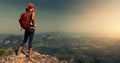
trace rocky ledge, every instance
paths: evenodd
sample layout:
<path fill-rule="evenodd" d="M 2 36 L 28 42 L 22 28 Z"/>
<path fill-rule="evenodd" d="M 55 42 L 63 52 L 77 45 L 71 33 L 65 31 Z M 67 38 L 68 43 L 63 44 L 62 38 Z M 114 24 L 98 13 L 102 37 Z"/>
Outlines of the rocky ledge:
<path fill-rule="evenodd" d="M 50 56 L 51 55 L 47 55 L 39 54 L 39 53 L 34 51 L 31 57 L 26 57 L 26 54 L 22 53 L 21 54 L 17 56 L 15 53 L 16 52 L 11 52 L 7 54 L 5 54 L 1 56 L 0 57 L 0 63 L 69 63 L 71 62 L 63 61 L 59 61 L 59 60 L 55 58 Z"/>

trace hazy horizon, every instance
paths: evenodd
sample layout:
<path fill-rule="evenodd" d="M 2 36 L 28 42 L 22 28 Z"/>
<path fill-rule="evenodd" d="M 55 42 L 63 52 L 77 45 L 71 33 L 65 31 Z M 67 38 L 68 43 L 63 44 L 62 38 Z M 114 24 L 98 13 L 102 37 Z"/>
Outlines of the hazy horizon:
<path fill-rule="evenodd" d="M 0 6 L 1 10 L 0 19 L 0 33 L 8 33 L 19 34 L 24 33 L 20 31 L 20 29 L 18 21 L 19 18 L 21 13 L 25 12 L 25 6 L 30 2 L 34 3 L 36 7 L 36 11 L 35 9 L 36 15 L 36 20 L 37 24 L 36 33 L 51 32 L 57 31 L 62 32 L 67 32 L 74 33 L 82 35 L 104 36 L 108 36 L 112 37 L 117 36 L 115 37 L 120 36 L 120 1 L 118 0 L 35 0 L 19 0 L 21 1 L 15 0 L 10 1 L 6 0 L 0 0 Z"/>

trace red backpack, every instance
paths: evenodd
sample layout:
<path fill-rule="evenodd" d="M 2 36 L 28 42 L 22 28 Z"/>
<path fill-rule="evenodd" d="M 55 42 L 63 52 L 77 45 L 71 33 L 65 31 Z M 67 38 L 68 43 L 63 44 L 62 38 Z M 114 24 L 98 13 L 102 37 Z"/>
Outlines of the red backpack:
<path fill-rule="evenodd" d="M 30 17 L 28 12 L 24 12 L 26 13 L 22 13 L 20 18 L 19 21 L 20 24 L 23 29 L 30 28 L 30 21 L 29 23 Z"/>

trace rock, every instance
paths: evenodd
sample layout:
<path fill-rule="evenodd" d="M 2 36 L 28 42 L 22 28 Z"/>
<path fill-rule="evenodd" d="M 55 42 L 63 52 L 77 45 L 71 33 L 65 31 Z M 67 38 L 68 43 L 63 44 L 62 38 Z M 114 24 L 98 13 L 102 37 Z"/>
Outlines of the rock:
<path fill-rule="evenodd" d="M 55 58 L 50 56 L 51 55 L 45 55 L 39 54 L 39 53 L 34 51 L 31 57 L 26 57 L 26 55 L 22 53 L 21 54 L 17 56 L 15 53 L 16 52 L 11 52 L 7 54 L 5 54 L 1 56 L 0 57 L 0 63 L 68 63 L 66 62 L 62 62 Z"/>

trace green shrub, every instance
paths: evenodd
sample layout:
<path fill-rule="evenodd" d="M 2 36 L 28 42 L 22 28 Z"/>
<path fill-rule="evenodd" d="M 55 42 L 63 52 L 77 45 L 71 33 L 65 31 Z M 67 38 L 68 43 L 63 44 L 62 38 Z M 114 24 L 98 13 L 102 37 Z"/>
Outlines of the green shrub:
<path fill-rule="evenodd" d="M 13 51 L 13 49 L 11 48 L 7 49 L 3 49 L 0 45 L 0 55 L 2 55 Z"/>

